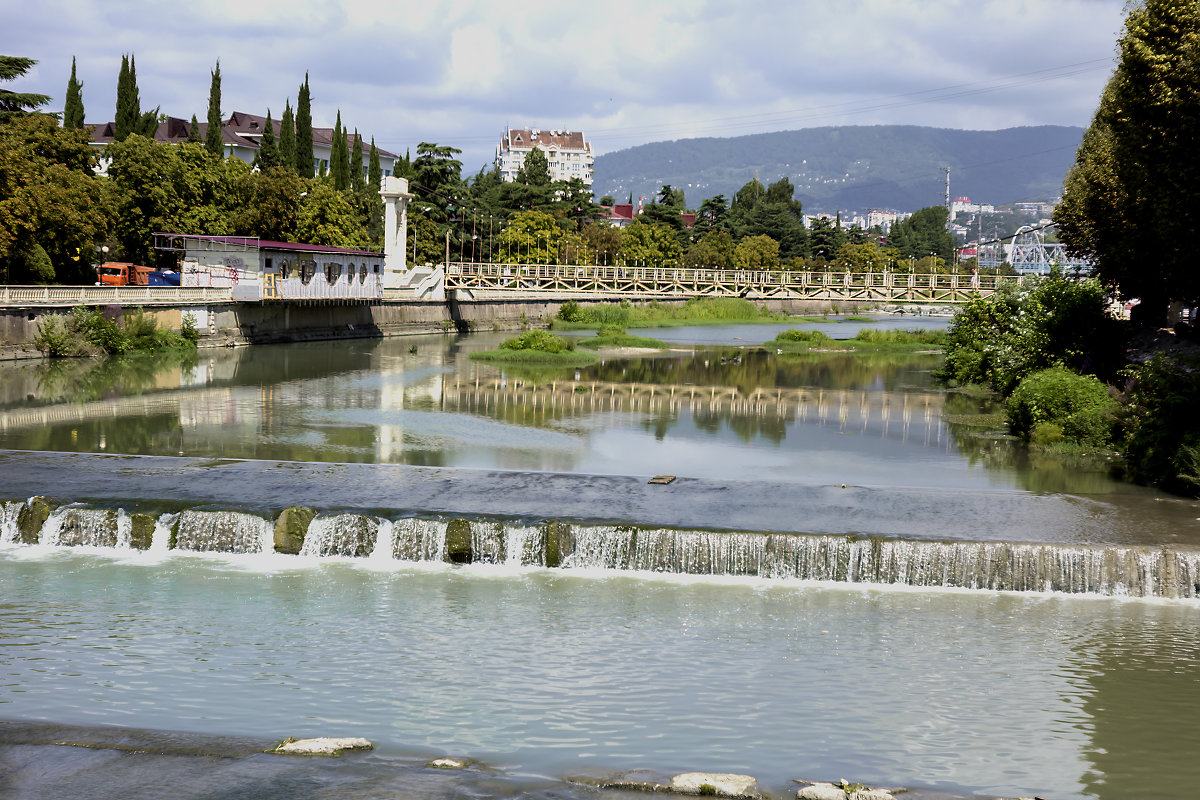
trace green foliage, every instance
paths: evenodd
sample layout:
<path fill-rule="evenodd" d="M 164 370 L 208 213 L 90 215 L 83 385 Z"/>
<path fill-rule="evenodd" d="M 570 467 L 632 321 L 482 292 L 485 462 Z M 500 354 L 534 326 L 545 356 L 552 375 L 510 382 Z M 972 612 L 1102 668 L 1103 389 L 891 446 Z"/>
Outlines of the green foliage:
<path fill-rule="evenodd" d="M 924 329 L 908 330 L 886 329 L 871 329 L 865 328 L 858 331 L 854 337 L 856 341 L 872 344 L 905 344 L 941 346 L 945 344 L 948 338 L 947 332 L 943 330 L 930 330 Z"/>
<path fill-rule="evenodd" d="M 123 55 L 117 83 L 117 94 L 114 127 L 114 141 L 122 142 L 130 135 L 136 132 L 140 122 L 141 115 L 139 94 L 136 82 L 135 62 L 132 55 Z"/>
<path fill-rule="evenodd" d="M 76 79 L 76 60 L 73 56 L 70 76 L 65 97 L 62 127 L 69 130 L 83 130 L 85 119 L 84 105 L 82 99 L 82 83 Z"/>
<path fill-rule="evenodd" d="M 517 182 L 530 186 L 548 186 L 551 182 L 548 160 L 541 148 L 534 146 L 525 157 L 516 177 Z"/>
<path fill-rule="evenodd" d="M 620 262 L 628 267 L 649 266 L 668 266 L 676 264 L 682 250 L 673 232 L 665 226 L 645 222 L 638 218 L 622 232 L 619 256 Z"/>
<path fill-rule="evenodd" d="M 719 230 L 713 230 L 703 235 L 700 240 L 691 245 L 683 257 L 683 266 L 691 268 L 702 268 L 725 269 L 733 267 L 735 255 L 735 247 L 732 236 L 727 232 Z M 776 260 L 778 260 L 778 243 L 774 247 Z"/>
<path fill-rule="evenodd" d="M 312 183 L 308 194 L 301 203 L 297 223 L 297 237 L 303 242 L 328 246 L 365 249 L 370 245 L 368 234 L 359 216 L 345 195 L 334 188 L 329 181 L 318 179 Z"/>
<path fill-rule="evenodd" d="M 195 316 L 190 313 L 184 313 L 181 319 L 180 336 L 186 341 L 194 345 L 198 342 L 201 336 L 201 332 L 197 325 Z"/>
<path fill-rule="evenodd" d="M 1195 269 L 1190 245 L 1193 222 L 1200 206 L 1195 187 L 1200 181 L 1200 153 L 1190 144 L 1200 137 L 1200 65 L 1194 56 L 1200 46 L 1200 6 L 1189 0 L 1151 0 L 1130 5 L 1119 47 L 1118 66 L 1105 89 L 1066 180 L 1062 201 L 1053 214 L 1069 252 L 1091 259 L 1098 277 L 1126 297 L 1141 297 L 1137 315 L 1156 322 L 1162 319 L 1171 298 L 1193 303 L 1200 295 L 1200 276 Z"/>
<path fill-rule="evenodd" d="M 295 147 L 294 152 L 296 169 L 298 174 L 301 178 L 314 178 L 312 121 L 311 110 L 311 98 L 308 73 L 306 72 L 304 82 L 299 89 L 297 106 L 295 114 Z"/>
<path fill-rule="evenodd" d="M 285 102 L 285 107 L 280 124 L 280 131 L 278 139 L 278 156 L 280 165 L 295 170 L 296 158 L 296 133 L 294 113 L 289 100 Z M 298 171 L 296 177 L 300 177 Z"/>
<path fill-rule="evenodd" d="M 953 235 L 946 230 L 948 211 L 944 206 L 934 206 L 921 209 L 913 213 L 910 218 L 894 223 L 888 233 L 888 244 L 897 251 L 898 257 L 920 259 L 931 255 L 941 260 L 942 264 L 952 264 L 954 260 L 955 241 Z"/>
<path fill-rule="evenodd" d="M 1102 447 L 1111 445 L 1116 410 L 1119 404 L 1110 395 L 1106 385 L 1093 376 L 1080 375 L 1067 368 L 1059 366 L 1035 372 L 1022 379 L 1005 404 L 1005 415 L 1010 432 L 1028 441 L 1035 435 L 1039 441 L 1048 444 L 1055 432 L 1042 426 L 1053 425 L 1059 429 L 1063 438 L 1079 444 Z"/>
<path fill-rule="evenodd" d="M 777 241 L 766 235 L 744 237 L 737 245 L 733 254 L 733 266 L 738 269 L 767 269 L 778 268 L 780 263 L 779 256 L 780 247 Z"/>
<path fill-rule="evenodd" d="M 266 171 L 279 165 L 280 161 L 277 143 L 270 109 L 268 109 L 265 124 L 260 142 L 259 150 L 255 157 L 254 164 L 261 171 Z"/>
<path fill-rule="evenodd" d="M 36 114 L 17 117 L 0 126 L 0 274 L 8 283 L 43 282 L 59 279 L 79 283 L 93 281 L 88 262 L 94 244 L 106 237 L 110 210 L 101 180 L 90 171 L 95 159 L 86 131 L 59 128 L 52 116 Z"/>
<path fill-rule="evenodd" d="M 797 342 L 811 345 L 816 344 L 824 344 L 832 341 L 828 335 L 821 331 L 816 330 L 794 329 L 789 329 L 778 334 L 775 341 L 782 342 Z"/>
<path fill-rule="evenodd" d="M 1106 379 L 1113 376 L 1122 359 L 1122 328 L 1108 311 L 1103 288 L 1094 280 L 1076 281 L 1054 276 L 1018 285 L 1009 283 L 987 298 L 973 298 L 956 314 L 948 335 L 945 363 L 937 377 L 960 384 L 983 384 L 1005 395 L 1010 394 L 1023 376 L 1057 364 Z"/>
<path fill-rule="evenodd" d="M 1126 393 L 1127 404 L 1122 420 L 1126 435 L 1125 451 L 1131 475 L 1141 482 L 1159 484 L 1171 491 L 1192 496 L 1200 495 L 1200 463 L 1196 457 L 1200 450 L 1200 417 L 1195 413 L 1200 404 L 1200 364 L 1182 362 L 1159 355 L 1125 372 L 1128 382 Z"/>
<path fill-rule="evenodd" d="M 579 341 L 579 346 L 588 349 L 597 349 L 603 347 L 666 349 L 667 345 L 659 340 L 648 337 L 640 337 L 626 333 L 624 329 L 618 326 L 605 326 L 600 329 L 595 337 L 586 338 Z"/>
<path fill-rule="evenodd" d="M 221 109 L 221 78 L 219 58 L 211 75 L 207 117 L 207 124 L 205 136 L 205 147 L 208 152 L 215 157 L 223 157 L 224 149 L 222 135 L 223 131 Z"/>
<path fill-rule="evenodd" d="M 579 303 L 573 300 L 568 300 L 561 305 L 556 315 L 556 318 L 567 322 L 580 322 L 585 321 L 585 316 Z"/>
<path fill-rule="evenodd" d="M 558 261 L 559 246 L 565 232 L 557 225 L 553 216 L 539 211 L 531 210 L 516 214 L 497 238 L 497 243 L 506 260 L 518 263 L 533 263 L 546 264 Z"/>
<path fill-rule="evenodd" d="M 574 349 L 574 341 L 555 335 L 544 329 L 535 329 L 527 331 L 516 337 L 505 340 L 499 347 L 506 350 L 535 350 L 552 353 L 564 352 Z"/>
<path fill-rule="evenodd" d="M 41 94 L 13 92 L 12 90 L 0 88 L 0 123 L 8 121 L 13 118 L 27 113 L 48 102 L 50 98 Z M 31 58 L 14 56 L 0 56 L 0 81 L 11 81 L 24 75 L 37 61 Z"/>
<path fill-rule="evenodd" d="M 353 138 L 353 146 L 349 160 L 349 166 L 350 188 L 356 192 L 361 192 L 366 188 L 367 180 L 364 174 L 364 157 L 361 140 L 356 129 Z M 373 191 L 378 191 L 378 184 L 374 184 Z"/>
<path fill-rule="evenodd" d="M 331 145 L 330 164 L 330 174 L 334 188 L 340 191 L 348 189 L 350 184 L 350 170 L 349 157 L 345 132 L 342 127 L 339 109 L 337 116 Z"/>
<path fill-rule="evenodd" d="M 67 315 L 49 315 L 39 322 L 39 333 L 34 346 L 51 357 L 91 356 L 100 354 L 121 355 L 129 353 L 154 353 L 173 349 L 192 348 L 199 336 L 197 331 L 195 339 L 159 328 L 156 319 L 147 316 L 140 310 L 125 316 L 120 323 L 106 316 L 97 308 L 76 307 Z"/>

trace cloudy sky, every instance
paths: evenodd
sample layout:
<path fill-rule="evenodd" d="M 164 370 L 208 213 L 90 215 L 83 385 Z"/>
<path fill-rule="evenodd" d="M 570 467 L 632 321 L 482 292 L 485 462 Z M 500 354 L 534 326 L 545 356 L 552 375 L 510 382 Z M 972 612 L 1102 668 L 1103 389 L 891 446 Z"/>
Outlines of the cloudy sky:
<path fill-rule="evenodd" d="M 51 109 L 60 109 L 74 54 L 89 123 L 112 120 L 121 54 L 134 53 L 142 105 L 175 116 L 205 118 L 211 69 L 219 58 L 223 80 L 223 110 L 279 114 L 309 72 L 315 125 L 332 126 L 339 108 L 346 123 L 395 153 L 429 140 L 463 149 L 464 172 L 474 173 L 490 158 L 505 126 L 583 130 L 598 154 L 652 141 L 849 124 L 916 124 L 973 129 L 1039 124 L 1087 125 L 1112 66 L 1125 0 L 775 0 L 771 2 L 612 0 L 603 3 L 469 0 L 199 0 L 0 0 L 0 53 L 33 57 L 40 62 L 14 89 L 51 95 Z"/>

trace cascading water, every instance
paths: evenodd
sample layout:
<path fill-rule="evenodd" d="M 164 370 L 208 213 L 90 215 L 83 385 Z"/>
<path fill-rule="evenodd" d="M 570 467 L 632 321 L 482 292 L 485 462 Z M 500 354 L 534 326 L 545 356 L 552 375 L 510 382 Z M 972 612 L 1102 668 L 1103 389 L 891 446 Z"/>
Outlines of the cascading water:
<path fill-rule="evenodd" d="M 394 521 L 392 528 L 392 557 L 397 560 L 408 561 L 431 561 L 440 562 L 445 560 L 445 544 L 447 525 L 446 521 L 404 518 Z"/>
<path fill-rule="evenodd" d="M 1200 599 L 1200 549 L 959 541 L 942 542 L 827 535 L 703 531 L 619 526 L 575 526 L 557 522 L 537 526 L 493 521 L 390 519 L 358 514 L 317 515 L 308 526 L 300 555 L 369 558 L 376 563 L 424 561 L 637 571 L 886 585 Z M 173 549 L 238 553 L 272 553 L 274 522 L 249 513 L 188 510 L 156 517 L 70 504 L 49 512 L 38 537 L 41 545 L 125 548 L 143 546 L 161 554 Z M 20 517 L 27 503 L 0 503 L 0 543 L 20 543 Z"/>
<path fill-rule="evenodd" d="M 375 550 L 379 525 L 379 521 L 374 518 L 353 514 L 341 514 L 329 516 L 318 516 L 310 523 L 300 555 L 311 557 L 333 556 L 366 557 Z"/>
<path fill-rule="evenodd" d="M 19 534 L 18 522 L 21 511 L 27 504 L 19 501 L 9 501 L 0 504 L 0 545 L 8 545 L 18 542 Z"/>
<path fill-rule="evenodd" d="M 174 545 L 175 549 L 210 552 L 215 551 L 231 553 L 269 553 L 273 551 L 272 522 L 251 514 L 229 511 L 204 511 L 186 510 L 179 515 Z"/>

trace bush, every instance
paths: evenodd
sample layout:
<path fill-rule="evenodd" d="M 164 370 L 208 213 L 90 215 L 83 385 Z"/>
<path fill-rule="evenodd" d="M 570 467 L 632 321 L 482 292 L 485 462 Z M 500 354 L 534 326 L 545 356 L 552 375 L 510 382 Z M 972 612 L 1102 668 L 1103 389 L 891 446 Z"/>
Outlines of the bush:
<path fill-rule="evenodd" d="M 915 344 L 944 345 L 948 337 L 947 332 L 942 330 L 928 330 L 924 329 L 908 330 L 901 330 L 861 329 L 854 338 L 858 341 L 874 344 Z"/>
<path fill-rule="evenodd" d="M 180 334 L 184 340 L 194 345 L 200 340 L 201 333 L 197 325 L 195 316 L 190 313 L 185 313 L 182 317 L 181 321 Z"/>
<path fill-rule="evenodd" d="M 1018 285 L 1009 283 L 988 298 L 971 299 L 955 317 L 947 336 L 945 365 L 936 375 L 943 380 L 963 384 L 983 384 L 1005 395 L 1011 394 L 1023 376 L 1058 364 L 1105 379 L 1113 379 L 1123 359 L 1123 333 L 1120 323 L 1109 314 L 1103 287 L 1094 280 L 1075 281 L 1053 276 Z"/>
<path fill-rule="evenodd" d="M 820 331 L 815 330 L 789 329 L 778 334 L 775 341 L 792 342 L 798 342 L 808 344 L 820 344 L 832 341 L 828 335 Z"/>
<path fill-rule="evenodd" d="M 1200 416 L 1195 413 L 1200 404 L 1200 369 L 1158 354 L 1140 366 L 1126 370 L 1127 385 L 1126 394 L 1128 404 L 1122 418 L 1125 428 L 1125 452 L 1130 473 L 1138 481 L 1161 485 L 1170 491 L 1196 496 L 1200 487 L 1200 466 L 1196 457 L 1200 443 Z"/>
<path fill-rule="evenodd" d="M 560 306 L 556 318 L 566 322 L 587 322 L 586 314 L 579 303 L 573 300 L 568 300 Z"/>
<path fill-rule="evenodd" d="M 124 318 L 121 324 L 105 316 L 99 309 L 76 307 L 67 315 L 48 315 L 39 325 L 39 333 L 34 346 L 51 357 L 92 356 L 101 354 L 122 355 L 133 352 L 158 352 L 170 349 L 194 347 L 195 340 L 158 327 L 157 321 L 140 310 Z"/>
<path fill-rule="evenodd" d="M 514 351 L 531 350 L 552 353 L 559 353 L 574 350 L 574 342 L 559 336 L 555 335 L 544 329 L 534 329 L 505 341 L 499 345 L 501 349 Z"/>
<path fill-rule="evenodd" d="M 1026 440 L 1041 444 L 1051 443 L 1055 434 L 1051 426 L 1058 427 L 1061 438 L 1080 444 L 1097 447 L 1111 446 L 1117 403 L 1110 395 L 1107 386 L 1094 377 L 1079 375 L 1063 367 L 1056 367 L 1031 374 L 1021 381 L 1004 406 L 1010 432 Z"/>

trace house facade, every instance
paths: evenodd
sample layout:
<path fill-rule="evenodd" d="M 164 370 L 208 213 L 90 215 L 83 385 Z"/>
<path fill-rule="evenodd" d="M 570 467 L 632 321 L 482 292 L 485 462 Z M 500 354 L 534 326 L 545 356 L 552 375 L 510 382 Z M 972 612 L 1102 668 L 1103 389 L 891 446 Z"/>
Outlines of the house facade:
<path fill-rule="evenodd" d="M 575 131 L 508 128 L 497 146 L 494 162 L 505 182 L 514 182 L 527 156 L 535 147 L 542 150 L 548 163 L 551 180 L 562 181 L 577 178 L 590 187 L 592 183 L 594 159 L 590 143 L 586 141 L 582 131 Z"/>

